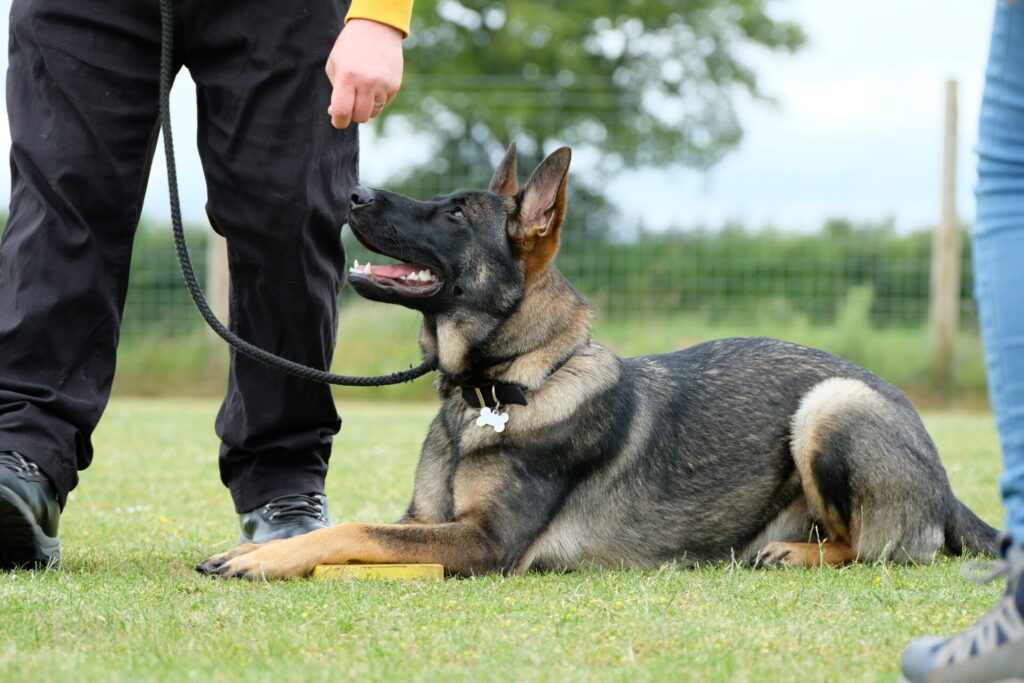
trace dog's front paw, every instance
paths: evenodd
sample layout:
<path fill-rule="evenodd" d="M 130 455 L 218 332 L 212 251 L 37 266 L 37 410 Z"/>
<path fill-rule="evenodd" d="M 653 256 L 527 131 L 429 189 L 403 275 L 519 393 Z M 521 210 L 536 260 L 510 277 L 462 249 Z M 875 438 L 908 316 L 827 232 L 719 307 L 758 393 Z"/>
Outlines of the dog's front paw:
<path fill-rule="evenodd" d="M 266 544 L 255 544 L 251 543 L 237 546 L 226 552 L 214 555 L 195 566 L 196 571 L 203 574 L 213 574 L 227 561 L 234 558 L 254 551 Z"/>
<path fill-rule="evenodd" d="M 249 544 L 210 558 L 195 568 L 202 573 L 219 578 L 242 578 L 255 581 L 304 577 L 310 574 L 318 562 L 307 550 L 303 544 L 285 542 L 293 539 L 285 539 L 263 544 Z"/>

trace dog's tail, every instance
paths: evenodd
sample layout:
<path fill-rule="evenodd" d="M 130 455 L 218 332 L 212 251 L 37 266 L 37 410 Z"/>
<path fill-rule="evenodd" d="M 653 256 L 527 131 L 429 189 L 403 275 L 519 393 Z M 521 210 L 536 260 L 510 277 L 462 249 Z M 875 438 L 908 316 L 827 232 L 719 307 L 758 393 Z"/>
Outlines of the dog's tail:
<path fill-rule="evenodd" d="M 951 509 L 945 528 L 945 550 L 950 555 L 959 555 L 965 552 L 988 555 L 995 555 L 997 551 L 997 542 L 998 530 L 990 526 L 982 520 L 961 501 L 953 497 Z"/>

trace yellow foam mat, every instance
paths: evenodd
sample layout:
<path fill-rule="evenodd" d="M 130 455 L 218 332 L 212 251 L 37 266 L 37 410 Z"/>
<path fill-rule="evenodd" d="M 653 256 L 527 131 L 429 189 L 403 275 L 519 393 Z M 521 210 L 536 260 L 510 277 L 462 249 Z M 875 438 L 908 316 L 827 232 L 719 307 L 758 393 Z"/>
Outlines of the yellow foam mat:
<path fill-rule="evenodd" d="M 379 579 L 400 579 L 409 580 L 413 579 L 439 581 L 443 580 L 444 576 L 443 566 L 438 564 L 346 564 L 344 565 L 319 565 L 315 567 L 311 575 L 311 579 L 322 580 Z"/>

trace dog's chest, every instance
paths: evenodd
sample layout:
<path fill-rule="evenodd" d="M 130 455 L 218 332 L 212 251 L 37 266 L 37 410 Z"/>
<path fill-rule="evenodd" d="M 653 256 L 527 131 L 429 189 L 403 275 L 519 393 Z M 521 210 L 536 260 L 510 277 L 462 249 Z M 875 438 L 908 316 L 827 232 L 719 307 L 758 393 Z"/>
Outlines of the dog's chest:
<path fill-rule="evenodd" d="M 484 408 L 474 408 L 467 405 L 459 406 L 455 416 L 455 431 L 458 450 L 462 457 L 471 457 L 475 454 L 484 451 L 491 451 L 496 448 L 505 448 L 511 455 L 522 444 L 529 431 L 536 428 L 537 420 L 534 414 L 537 410 L 532 406 L 502 406 L 498 409 Z"/>
<path fill-rule="evenodd" d="M 567 509 L 558 514 L 529 550 L 523 561 L 524 568 L 571 570 L 593 567 L 598 568 L 613 568 L 625 566 L 649 566 L 657 562 L 638 554 L 628 541 L 628 534 L 611 534 L 611 529 L 623 529 L 622 520 L 610 519 L 595 506 L 586 506 L 592 509 Z"/>
<path fill-rule="evenodd" d="M 471 456 L 477 452 L 499 446 L 508 440 L 512 418 L 503 408 L 493 412 L 490 408 L 478 409 L 466 405 L 460 407 L 457 413 L 457 444 L 459 453 L 464 457 Z"/>

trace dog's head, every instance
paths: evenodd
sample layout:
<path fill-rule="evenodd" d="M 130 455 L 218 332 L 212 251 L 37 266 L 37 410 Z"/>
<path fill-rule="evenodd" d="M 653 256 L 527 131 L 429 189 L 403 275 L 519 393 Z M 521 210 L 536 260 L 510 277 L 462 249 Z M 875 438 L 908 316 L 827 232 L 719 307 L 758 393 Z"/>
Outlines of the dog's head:
<path fill-rule="evenodd" d="M 488 190 L 457 192 L 423 202 L 382 190 L 358 187 L 351 191 L 349 223 L 358 240 L 370 250 L 401 262 L 387 265 L 360 265 L 349 270 L 349 282 L 360 295 L 371 300 L 400 304 L 430 314 L 444 313 L 457 308 L 500 316 L 509 314 L 523 297 L 528 280 L 543 272 L 552 262 L 559 246 L 559 231 L 564 218 L 570 149 L 561 147 L 541 163 L 521 190 L 517 184 L 515 148 L 512 144 L 495 172 Z"/>

